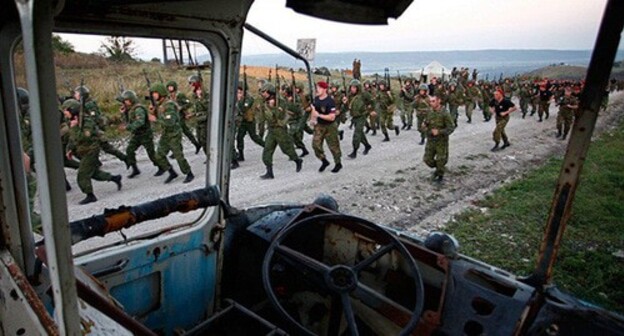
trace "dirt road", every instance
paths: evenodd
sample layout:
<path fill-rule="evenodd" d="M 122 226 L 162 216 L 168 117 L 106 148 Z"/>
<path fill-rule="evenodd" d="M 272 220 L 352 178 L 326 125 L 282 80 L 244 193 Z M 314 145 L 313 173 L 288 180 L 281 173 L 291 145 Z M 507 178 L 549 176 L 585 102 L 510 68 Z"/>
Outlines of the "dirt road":
<path fill-rule="evenodd" d="M 230 199 L 233 206 L 242 207 L 280 201 L 309 203 L 320 193 L 327 193 L 336 199 L 342 211 L 401 229 L 415 231 L 421 234 L 439 228 L 454 214 L 471 205 L 470 201 L 482 197 L 488 192 L 534 168 L 552 156 L 562 154 L 567 143 L 556 138 L 556 109 L 551 103 L 550 118 L 540 123 L 535 116 L 522 119 L 520 112 L 514 113 L 506 129 L 512 146 L 500 152 L 490 152 L 494 122 L 483 122 L 480 111 L 476 111 L 472 123 L 468 124 L 461 108 L 458 127 L 450 138 L 450 154 L 446 179 L 442 186 L 432 182 L 432 170 L 422 162 L 424 147 L 418 144 L 419 134 L 416 130 L 404 131 L 397 137 L 392 133 L 390 142 L 382 142 L 383 135 L 367 136 L 373 148 L 365 157 L 361 148 L 355 160 L 345 157 L 351 150 L 352 131 L 344 124 L 345 138 L 341 143 L 344 169 L 335 175 L 328 170 L 318 173 L 320 163 L 312 153 L 304 159 L 303 171 L 295 173 L 295 166 L 278 148 L 274 157 L 275 180 L 261 180 L 264 169 L 261 159 L 262 149 L 246 137 L 245 161 L 232 173 Z M 203 163 L 206 159 L 203 154 L 195 155 L 191 143 L 185 143 L 186 155 L 197 177 L 191 184 L 183 184 L 181 176 L 168 185 L 162 184 L 167 176 L 153 177 L 156 168 L 149 163 L 142 149 L 139 153 L 139 166 L 143 173 L 134 179 L 128 179 L 124 163 L 102 154 L 104 169 L 124 176 L 122 190 L 118 192 L 113 183 L 94 182 L 94 188 L 99 201 L 88 205 L 76 205 L 85 196 L 76 188 L 75 171 L 67 170 L 69 180 L 74 188 L 67 195 L 70 208 L 70 221 L 101 213 L 105 208 L 114 208 L 122 204 L 136 204 L 181 191 L 199 188 L 205 183 Z M 624 93 L 611 94 L 609 110 L 601 112 L 595 134 L 599 134 L 606 128 L 616 124 L 624 104 Z M 141 225 L 126 231 L 128 236 L 195 219 L 197 213 L 172 216 L 165 219 Z M 311 137 L 306 135 L 305 142 L 311 152 Z M 399 118 L 395 117 L 396 123 L 400 124 Z M 106 239 L 121 239 L 117 236 Z"/>

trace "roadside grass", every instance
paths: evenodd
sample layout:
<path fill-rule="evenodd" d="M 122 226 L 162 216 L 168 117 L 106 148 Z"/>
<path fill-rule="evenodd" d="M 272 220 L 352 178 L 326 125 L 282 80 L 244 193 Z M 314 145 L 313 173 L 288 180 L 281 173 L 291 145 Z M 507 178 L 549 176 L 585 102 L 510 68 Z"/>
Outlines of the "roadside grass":
<path fill-rule="evenodd" d="M 624 258 L 613 255 L 624 253 L 624 125 L 620 125 L 617 129 L 605 134 L 591 145 L 583 170 L 572 211 L 572 216 L 568 224 L 554 269 L 554 284 L 582 299 L 624 314 Z M 515 181 L 475 203 L 478 208 L 465 211 L 459 214 L 447 226 L 445 230 L 459 240 L 462 253 L 520 275 L 528 275 L 535 266 L 543 233 L 562 160 L 558 158 L 549 160 L 545 165 L 528 174 L 525 178 Z"/>

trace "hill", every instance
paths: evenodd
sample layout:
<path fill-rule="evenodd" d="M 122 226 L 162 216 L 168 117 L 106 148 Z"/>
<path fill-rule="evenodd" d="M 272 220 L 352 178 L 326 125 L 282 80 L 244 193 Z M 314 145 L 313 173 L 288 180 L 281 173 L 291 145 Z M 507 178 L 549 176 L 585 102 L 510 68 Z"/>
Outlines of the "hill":
<path fill-rule="evenodd" d="M 530 77 L 538 77 L 542 78 L 546 77 L 551 79 L 566 80 L 579 80 L 585 78 L 587 68 L 583 66 L 563 65 L 551 65 L 544 67 L 533 70 L 524 74 Z"/>

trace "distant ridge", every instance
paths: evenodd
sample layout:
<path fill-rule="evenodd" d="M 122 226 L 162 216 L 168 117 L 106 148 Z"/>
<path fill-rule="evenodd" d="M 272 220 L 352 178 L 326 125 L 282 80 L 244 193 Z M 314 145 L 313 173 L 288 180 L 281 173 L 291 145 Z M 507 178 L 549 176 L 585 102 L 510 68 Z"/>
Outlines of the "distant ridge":
<path fill-rule="evenodd" d="M 435 51 L 368 52 L 317 53 L 313 66 L 318 67 L 324 66 L 330 69 L 351 69 L 354 58 L 362 60 L 362 72 L 366 74 L 382 73 L 387 66 L 394 76 L 397 70 L 404 74 L 416 71 L 435 60 L 450 68 L 455 67 L 462 67 L 477 68 L 481 77 L 498 78 L 501 73 L 505 76 L 512 76 L 554 64 L 561 65 L 587 66 L 591 56 L 591 50 L 560 50 L 542 49 L 532 50 L 528 49 L 508 50 L 489 49 L 485 50 Z M 278 64 L 285 67 L 302 68 L 304 64 L 285 54 L 263 54 L 261 55 L 242 55 L 242 64 L 262 66 L 274 66 Z M 616 60 L 624 59 L 624 50 L 618 50 Z"/>

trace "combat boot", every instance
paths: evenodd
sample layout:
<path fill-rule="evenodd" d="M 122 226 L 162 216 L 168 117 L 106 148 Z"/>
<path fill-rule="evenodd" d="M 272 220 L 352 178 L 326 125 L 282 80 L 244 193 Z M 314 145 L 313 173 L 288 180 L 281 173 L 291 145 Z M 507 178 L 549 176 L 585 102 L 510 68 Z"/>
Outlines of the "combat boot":
<path fill-rule="evenodd" d="M 510 146 L 511 144 L 508 142 L 504 142 L 503 146 L 501 146 L 501 150 L 506 148 Z"/>
<path fill-rule="evenodd" d="M 340 171 L 342 168 L 343 167 L 341 163 L 337 163 L 333 169 L 331 171 L 332 173 L 336 173 Z"/>
<path fill-rule="evenodd" d="M 443 175 L 437 175 L 434 177 L 434 181 L 437 183 L 442 183 L 443 181 Z"/>
<path fill-rule="evenodd" d="M 384 133 L 384 139 L 381 141 L 385 142 L 389 142 L 390 140 L 389 135 L 386 133 Z"/>
<path fill-rule="evenodd" d="M 92 203 L 97 201 L 97 199 L 93 193 L 88 193 L 86 197 L 78 203 L 81 205 Z"/>
<path fill-rule="evenodd" d="M 467 122 L 470 123 L 471 123 L 471 117 L 468 117 L 468 118 Z"/>
<path fill-rule="evenodd" d="M 411 130 L 412 126 L 411 124 L 408 124 L 406 130 Z"/>
<path fill-rule="evenodd" d="M 376 136 L 377 132 L 376 128 L 373 128 L 372 131 L 372 136 Z"/>
<path fill-rule="evenodd" d="M 564 133 L 563 134 L 561 138 L 561 140 L 565 140 L 567 136 L 568 133 L 566 132 Z"/>
<path fill-rule="evenodd" d="M 66 178 L 65 177 L 66 187 L 66 191 L 70 191 L 72 188 L 70 184 Z"/>
<path fill-rule="evenodd" d="M 239 164 L 237 160 L 232 160 L 231 164 L 231 168 L 232 170 L 235 169 L 239 168 Z"/>
<path fill-rule="evenodd" d="M 421 136 L 421 140 L 419 144 L 422 145 L 426 144 L 425 143 L 425 138 L 422 134 Z"/>
<path fill-rule="evenodd" d="M 365 134 L 368 134 L 369 133 L 371 129 L 369 125 L 367 123 L 365 126 Z"/>
<path fill-rule="evenodd" d="M 560 129 L 558 129 L 557 136 L 556 137 L 558 138 L 562 136 L 562 130 Z"/>
<path fill-rule="evenodd" d="M 549 112 L 547 109 L 545 112 L 545 119 L 547 120 L 549 117 Z"/>
<path fill-rule="evenodd" d="M 132 167 L 132 171 L 130 175 L 128 175 L 128 178 L 133 178 L 141 173 L 136 164 L 132 164 L 131 167 Z"/>
<path fill-rule="evenodd" d="M 170 168 L 168 172 L 169 172 L 169 176 L 167 178 L 164 183 L 166 184 L 170 183 L 173 179 L 177 178 L 178 176 L 177 172 L 172 168 Z"/>
<path fill-rule="evenodd" d="M 241 161 L 241 162 L 245 161 L 245 159 L 243 151 L 239 151 L 238 154 L 236 162 L 237 161 Z"/>
<path fill-rule="evenodd" d="M 365 148 L 363 152 L 363 155 L 367 155 L 370 150 L 373 147 L 369 144 L 368 144 L 364 146 L 366 147 Z"/>
<path fill-rule="evenodd" d="M 308 155 L 309 154 L 309 150 L 308 152 L 307 148 L 303 147 L 304 148 L 300 148 L 302 149 L 302 153 L 301 153 L 300 157 L 304 157 Z"/>
<path fill-rule="evenodd" d="M 200 144 L 195 144 L 195 154 L 198 154 L 200 151 L 202 147 Z"/>
<path fill-rule="evenodd" d="M 295 161 L 296 167 L 296 172 L 300 172 L 302 168 L 303 159 L 299 159 Z"/>
<path fill-rule="evenodd" d="M 344 135 L 344 131 L 342 130 L 340 130 L 338 134 L 339 134 L 339 139 L 342 140 L 343 140 Z"/>
<path fill-rule="evenodd" d="M 263 175 L 259 177 L 262 179 L 272 179 L 274 178 L 272 166 L 268 165 L 267 167 L 266 165 L 266 173 Z"/>
<path fill-rule="evenodd" d="M 330 164 L 330 162 L 326 160 L 328 159 L 323 159 L 322 162 L 322 164 L 320 168 L 319 167 L 319 172 L 323 172 Z"/>
<path fill-rule="evenodd" d="M 191 172 L 189 172 L 186 176 L 186 177 L 183 182 L 183 183 L 187 183 L 191 182 L 194 178 L 194 174 Z"/>
<path fill-rule="evenodd" d="M 400 133 L 399 127 L 398 126 L 394 126 L 394 128 L 396 136 L 398 136 Z"/>
<path fill-rule="evenodd" d="M 348 156 L 349 158 L 354 159 L 357 157 L 357 151 L 355 148 Z"/>
<path fill-rule="evenodd" d="M 158 171 L 153 175 L 156 176 L 162 176 L 166 171 L 166 170 L 159 168 L 158 167 Z"/>
<path fill-rule="evenodd" d="M 491 151 L 494 152 L 498 151 L 500 150 L 499 145 L 499 143 L 495 143 L 494 147 L 491 148 Z"/>
<path fill-rule="evenodd" d="M 407 124 L 404 122 L 403 121 L 401 129 L 404 130 L 407 128 Z"/>
<path fill-rule="evenodd" d="M 117 189 L 120 190 L 121 190 L 122 186 L 121 179 L 122 179 L 121 175 L 114 175 L 116 176 L 112 176 L 111 181 L 113 182 L 117 185 Z"/>

